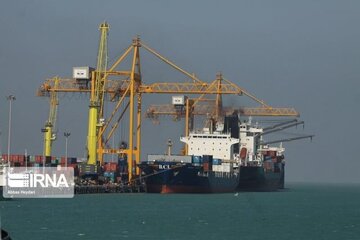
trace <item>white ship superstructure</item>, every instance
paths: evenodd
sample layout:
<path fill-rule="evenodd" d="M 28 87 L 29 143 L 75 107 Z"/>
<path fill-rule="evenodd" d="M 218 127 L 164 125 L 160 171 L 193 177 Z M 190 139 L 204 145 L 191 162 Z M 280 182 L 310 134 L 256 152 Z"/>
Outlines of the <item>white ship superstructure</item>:
<path fill-rule="evenodd" d="M 206 130 L 200 133 L 190 133 L 188 137 L 181 137 L 181 141 L 188 144 L 188 155 L 200 156 L 205 155 L 212 155 L 214 159 L 230 160 L 234 160 L 234 149 L 233 145 L 239 143 L 239 139 L 230 137 L 232 136 L 228 133 L 224 134 L 216 131 L 212 133 Z"/>
<path fill-rule="evenodd" d="M 270 152 L 275 156 L 282 156 L 285 151 L 285 148 L 283 148 L 281 142 L 279 147 L 271 147 L 267 144 L 263 144 L 263 140 L 262 135 L 264 133 L 264 129 L 256 125 L 254 127 L 251 123 L 251 119 L 247 122 L 243 122 L 240 126 L 240 150 L 241 166 L 261 166 L 266 159 L 266 155 Z"/>

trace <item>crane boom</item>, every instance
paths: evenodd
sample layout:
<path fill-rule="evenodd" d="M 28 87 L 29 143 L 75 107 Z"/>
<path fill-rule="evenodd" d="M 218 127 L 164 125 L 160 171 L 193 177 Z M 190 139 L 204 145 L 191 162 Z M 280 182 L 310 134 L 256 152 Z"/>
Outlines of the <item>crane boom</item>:
<path fill-rule="evenodd" d="M 263 130 L 264 132 L 269 130 L 277 128 L 282 126 L 285 125 L 295 122 L 299 121 L 297 119 L 294 119 L 280 123 L 276 124 L 275 125 L 263 128 Z"/>
<path fill-rule="evenodd" d="M 271 141 L 263 143 L 262 144 L 262 145 L 266 145 L 282 142 L 287 142 L 297 140 L 309 138 L 312 140 L 312 138 L 316 135 L 305 135 L 307 136 L 303 136 L 297 137 L 289 138 L 278 140 Z"/>
<path fill-rule="evenodd" d="M 299 125 L 304 125 L 304 121 L 299 121 L 301 122 L 296 121 L 296 122 L 285 126 L 281 126 L 274 129 L 273 130 L 265 131 L 261 133 L 257 134 L 257 136 L 261 136 L 275 132 L 284 130 L 285 129 Z"/>
<path fill-rule="evenodd" d="M 260 107 L 252 107 L 254 108 L 246 107 L 237 108 L 229 107 L 224 107 L 222 112 L 226 114 L 231 113 L 237 111 L 243 116 L 271 116 L 294 117 L 298 117 L 299 113 L 293 108 L 286 108 L 274 107 L 270 108 Z M 155 119 L 159 116 L 174 116 L 176 119 L 185 117 L 185 110 L 177 108 L 173 105 L 169 104 L 165 104 L 161 105 L 152 105 L 147 109 L 146 113 L 146 117 Z M 197 105 L 194 107 L 193 114 L 196 115 L 206 115 L 215 111 L 215 106 L 206 104 L 208 105 Z"/>

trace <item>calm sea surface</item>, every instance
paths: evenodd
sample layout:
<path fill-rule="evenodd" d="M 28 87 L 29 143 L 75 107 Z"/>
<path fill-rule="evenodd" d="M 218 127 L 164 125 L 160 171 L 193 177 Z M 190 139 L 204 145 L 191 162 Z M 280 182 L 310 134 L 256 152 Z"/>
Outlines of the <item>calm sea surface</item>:
<path fill-rule="evenodd" d="M 189 195 L 185 194 L 162 195 L 154 194 L 116 194 L 94 195 L 79 195 L 72 199 L 36 199 L 5 201 L 0 201 L 1 223 L 4 228 L 9 231 L 13 239 L 164 239 L 262 239 L 290 240 L 301 239 L 360 239 L 360 185 L 339 185 L 297 184 L 287 184 L 288 189 L 280 192 L 254 193 Z"/>

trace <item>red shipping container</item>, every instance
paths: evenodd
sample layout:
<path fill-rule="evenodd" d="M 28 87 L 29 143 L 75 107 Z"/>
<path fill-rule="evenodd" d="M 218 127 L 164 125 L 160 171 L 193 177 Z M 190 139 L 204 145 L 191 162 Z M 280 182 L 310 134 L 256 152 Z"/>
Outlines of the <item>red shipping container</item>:
<path fill-rule="evenodd" d="M 43 161 L 43 156 L 40 155 L 36 155 L 35 158 L 35 162 L 38 163 L 42 163 L 43 162 L 42 159 Z"/>
<path fill-rule="evenodd" d="M 105 165 L 105 171 L 108 172 L 116 172 L 117 170 L 117 163 L 108 163 L 106 164 Z"/>
<path fill-rule="evenodd" d="M 10 162 L 14 163 L 17 162 L 18 162 L 18 155 L 10 155 Z"/>
<path fill-rule="evenodd" d="M 203 170 L 205 171 L 209 171 L 209 163 L 208 162 L 204 162 L 203 165 Z"/>
<path fill-rule="evenodd" d="M 8 160 L 8 155 L 6 154 L 2 154 L 2 158 L 6 161 Z"/>
<path fill-rule="evenodd" d="M 25 160 L 25 155 L 18 155 L 18 161 L 20 162 L 24 162 Z"/>

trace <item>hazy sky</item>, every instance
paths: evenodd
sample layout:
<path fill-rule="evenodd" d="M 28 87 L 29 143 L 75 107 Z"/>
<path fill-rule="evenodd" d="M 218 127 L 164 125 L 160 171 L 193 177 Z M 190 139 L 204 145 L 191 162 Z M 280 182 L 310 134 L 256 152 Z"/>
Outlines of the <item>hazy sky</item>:
<path fill-rule="evenodd" d="M 26 148 L 30 154 L 42 154 L 42 135 L 40 131 L 48 115 L 48 101 L 44 98 L 35 97 L 37 89 L 46 78 L 54 76 L 70 77 L 73 66 L 95 66 L 98 40 L 98 24 L 105 20 L 110 24 L 109 47 L 109 59 L 114 60 L 138 33 L 143 41 L 190 72 L 194 72 L 205 81 L 212 81 L 218 71 L 222 71 L 225 77 L 233 81 L 273 106 L 294 107 L 301 113 L 301 119 L 306 122 L 305 132 L 317 135 L 312 142 L 305 140 L 285 144 L 287 163 L 286 176 L 289 181 L 345 182 L 360 182 L 359 136 L 360 68 L 360 1 L 318 0 L 288 1 L 283 0 L 211 1 L 145 1 L 60 1 L 56 0 L 26 1 L 2 0 L 0 4 L 0 108 L 1 150 L 6 153 L 9 103 L 4 96 L 14 94 L 17 98 L 13 105 L 12 152 L 21 154 Z M 86 141 L 88 102 L 87 96 L 69 95 L 61 96 L 59 111 L 59 138 L 54 144 L 54 154 L 64 155 L 65 140 L 62 132 L 71 131 L 69 153 L 74 156 L 83 156 Z M 165 152 L 165 141 L 170 137 L 174 140 L 176 150 L 181 146 L 177 140 L 183 129 L 181 124 L 164 119 L 156 127 L 148 120 L 144 120 L 143 143 L 143 154 Z M 179 81 L 184 78 L 144 52 L 142 60 L 144 82 Z M 145 103 L 169 103 L 171 96 L 144 96 Z M 245 97 L 232 97 L 224 102 L 234 106 L 245 105 Z M 124 129 L 118 132 L 117 139 L 124 133 Z"/>

